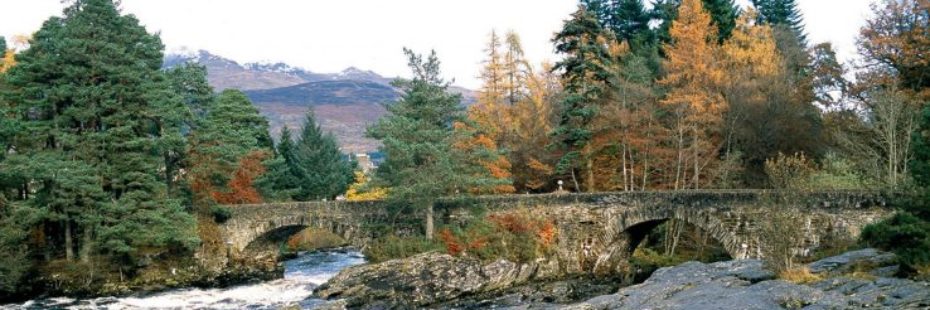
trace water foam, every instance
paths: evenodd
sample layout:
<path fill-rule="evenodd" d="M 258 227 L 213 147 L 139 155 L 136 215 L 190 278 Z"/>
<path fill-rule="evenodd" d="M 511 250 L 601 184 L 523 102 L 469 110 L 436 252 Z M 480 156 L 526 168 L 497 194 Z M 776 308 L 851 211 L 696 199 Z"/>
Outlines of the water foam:
<path fill-rule="evenodd" d="M 37 309 L 54 308 L 77 309 L 111 309 L 116 310 L 145 309 L 277 309 L 284 306 L 298 304 L 305 308 L 311 308 L 320 302 L 307 299 L 312 295 L 313 289 L 333 277 L 342 269 L 366 262 L 360 253 L 352 251 L 346 252 L 323 252 L 306 254 L 285 262 L 285 278 L 251 285 L 236 286 L 222 289 L 185 289 L 166 292 L 143 297 L 129 297 L 119 298 L 107 297 L 88 300 L 78 300 L 67 298 L 55 298 L 28 302 L 20 305 L 0 306 L 0 309 Z"/>

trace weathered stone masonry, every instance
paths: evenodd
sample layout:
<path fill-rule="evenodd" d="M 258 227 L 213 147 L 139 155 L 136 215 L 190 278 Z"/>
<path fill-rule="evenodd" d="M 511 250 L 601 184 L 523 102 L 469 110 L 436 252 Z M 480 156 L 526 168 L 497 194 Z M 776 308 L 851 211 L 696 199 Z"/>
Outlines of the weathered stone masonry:
<path fill-rule="evenodd" d="M 557 258 L 560 266 L 568 271 L 586 272 L 612 270 L 621 265 L 650 230 L 669 219 L 682 220 L 702 229 L 714 238 L 736 259 L 761 257 L 760 244 L 767 242 L 755 234 L 755 223 L 786 206 L 794 206 L 803 211 L 803 228 L 808 234 L 808 248 L 816 248 L 823 242 L 838 238 L 855 238 L 863 227 L 890 214 L 886 196 L 876 192 L 812 192 L 806 193 L 745 190 L 741 191 L 692 191 L 609 193 L 554 195 L 520 195 L 479 197 L 470 199 L 468 204 L 481 206 L 487 212 L 500 212 L 522 207 L 556 222 L 559 231 Z M 370 231 L 370 227 L 389 225 L 397 221 L 380 202 L 313 202 L 258 205 L 229 206 L 233 216 L 221 227 L 234 250 L 243 251 L 252 243 L 271 234 L 291 233 L 305 227 L 327 229 L 361 247 L 377 236 L 378 231 Z M 472 208 L 442 203 L 436 210 L 441 223 L 466 222 L 474 217 Z"/>

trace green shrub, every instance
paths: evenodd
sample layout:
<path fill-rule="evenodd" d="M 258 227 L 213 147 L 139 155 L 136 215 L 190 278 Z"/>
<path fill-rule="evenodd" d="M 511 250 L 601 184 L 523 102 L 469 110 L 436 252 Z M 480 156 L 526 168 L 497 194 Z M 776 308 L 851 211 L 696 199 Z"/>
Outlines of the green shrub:
<path fill-rule="evenodd" d="M 862 231 L 861 240 L 866 245 L 893 252 L 897 254 L 899 262 L 902 266 L 905 272 L 912 272 L 924 266 L 930 265 L 930 228 L 930 223 L 911 214 L 902 212 L 896 214 L 890 218 L 868 226 Z"/>
<path fill-rule="evenodd" d="M 475 257 L 485 261 L 490 261 L 501 259 L 522 263 L 530 262 L 538 258 L 546 257 L 551 254 L 553 243 L 556 242 L 557 229 L 553 222 L 540 217 L 529 209 L 524 208 L 510 211 L 491 214 L 471 222 L 464 227 L 449 226 L 439 231 L 439 239 L 443 241 L 447 253 L 454 255 L 465 255 Z"/>
<path fill-rule="evenodd" d="M 363 251 L 366 258 L 372 263 L 376 263 L 394 259 L 404 258 L 432 251 L 442 251 L 444 247 L 442 243 L 437 241 L 427 239 L 423 237 L 401 237 L 391 234 L 386 237 L 378 239 L 372 243 Z"/>
<path fill-rule="evenodd" d="M 215 222 L 219 224 L 225 223 L 232 216 L 231 212 L 228 208 L 218 205 L 214 205 L 216 206 L 211 207 L 210 212 L 213 217 Z"/>

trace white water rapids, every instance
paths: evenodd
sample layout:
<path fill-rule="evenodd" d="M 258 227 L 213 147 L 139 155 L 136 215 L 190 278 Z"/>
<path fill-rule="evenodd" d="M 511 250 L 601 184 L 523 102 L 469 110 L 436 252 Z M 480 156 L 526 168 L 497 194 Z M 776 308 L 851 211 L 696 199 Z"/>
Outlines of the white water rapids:
<path fill-rule="evenodd" d="M 323 301 L 310 298 L 314 288 L 336 275 L 341 270 L 354 265 L 364 264 L 365 260 L 360 252 L 354 251 L 342 251 L 309 253 L 285 262 L 285 273 L 283 279 L 276 280 L 249 285 L 238 286 L 220 289 L 201 289 L 195 288 L 176 290 L 140 297 L 106 297 L 87 300 L 77 300 L 69 298 L 54 298 L 28 301 L 22 304 L 0 305 L 0 310 L 39 309 L 109 309 L 117 310 L 128 309 L 278 309 L 285 306 L 298 305 L 303 309 L 312 309 Z"/>

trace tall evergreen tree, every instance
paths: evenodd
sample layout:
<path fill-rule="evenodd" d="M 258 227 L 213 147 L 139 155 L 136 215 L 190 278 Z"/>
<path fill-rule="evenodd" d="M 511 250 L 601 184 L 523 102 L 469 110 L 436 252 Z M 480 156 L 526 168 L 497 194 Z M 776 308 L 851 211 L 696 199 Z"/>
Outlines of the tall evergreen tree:
<path fill-rule="evenodd" d="M 564 25 L 561 31 L 555 37 L 556 51 L 565 56 L 562 61 L 557 63 L 554 70 L 561 70 L 564 89 L 564 96 L 559 126 L 552 132 L 558 139 L 557 146 L 564 152 L 558 166 L 558 171 L 571 174 L 575 190 L 581 190 L 577 174 L 578 169 L 584 170 L 586 189 L 593 190 L 594 184 L 591 158 L 587 158 L 591 151 L 586 148 L 591 138 L 590 124 L 598 112 L 598 106 L 603 103 L 603 97 L 607 90 L 607 82 L 611 76 L 609 69 L 611 58 L 608 48 L 608 38 L 596 17 L 586 7 L 580 7 Z"/>
<path fill-rule="evenodd" d="M 389 199 L 403 202 L 414 207 L 416 211 L 426 211 L 425 231 L 428 238 L 433 237 L 433 202 L 440 197 L 466 191 L 487 181 L 483 167 L 466 166 L 465 152 L 453 151 L 453 146 L 458 138 L 453 126 L 464 119 L 464 110 L 460 104 L 462 96 L 448 92 L 449 84 L 440 77 L 440 63 L 434 51 L 427 58 L 405 49 L 413 76 L 411 80 L 398 80 L 393 84 L 405 92 L 399 100 L 385 106 L 389 113 L 368 129 L 368 136 L 382 141 L 383 145 L 380 150 L 386 157 L 376 172 L 374 185 L 389 187 Z"/>
<path fill-rule="evenodd" d="M 164 76 L 160 70 L 163 47 L 159 38 L 148 33 L 133 16 L 122 16 L 112 0 L 77 0 L 64 11 L 63 17 L 53 17 L 46 21 L 30 42 L 30 48 L 19 55 L 18 64 L 9 71 L 8 80 L 12 87 L 5 94 L 5 99 L 17 104 L 11 112 L 21 126 L 15 139 L 17 153 L 3 163 L 6 167 L 20 172 L 22 183 L 19 199 L 47 214 L 44 222 L 65 244 L 55 247 L 72 259 L 74 247 L 80 246 L 82 260 L 99 253 L 124 258 L 134 258 L 167 248 L 189 249 L 198 242 L 193 232 L 193 220 L 183 209 L 178 200 L 170 197 L 159 173 L 165 166 L 160 155 L 166 141 L 177 137 L 180 129 L 164 121 L 164 113 L 177 107 L 170 98 L 158 99 L 164 91 Z M 75 242 L 75 235 L 81 236 L 81 242 Z"/>
<path fill-rule="evenodd" d="M 779 25 L 785 26 L 792 31 L 797 38 L 799 43 L 806 46 L 807 42 L 803 22 L 803 18 L 794 0 L 752 0 L 752 3 L 759 13 L 758 18 L 760 22 L 772 25 L 774 29 Z"/>
<path fill-rule="evenodd" d="M 182 97 L 180 98 L 197 120 L 204 119 L 208 110 L 215 99 L 214 89 L 210 85 L 207 79 L 207 69 L 203 65 L 191 63 L 186 63 L 181 65 L 167 70 L 167 74 L 174 92 Z M 190 124 L 191 128 L 196 128 L 196 124 Z"/>
<path fill-rule="evenodd" d="M 726 40 L 730 38 L 732 32 L 740 15 L 740 8 L 735 4 L 734 0 L 704 0 L 703 3 L 705 9 L 711 16 L 712 20 L 718 31 L 718 43 L 723 44 Z"/>
<path fill-rule="evenodd" d="M 295 196 L 299 194 L 301 190 L 301 179 L 306 175 L 303 171 L 297 159 L 294 142 L 290 129 L 285 126 L 282 130 L 276 150 L 275 157 L 264 164 L 268 167 L 268 171 L 263 177 L 257 181 L 257 185 L 265 198 L 274 201 L 286 201 L 295 200 Z"/>
<path fill-rule="evenodd" d="M 354 180 L 353 168 L 347 156 L 340 152 L 336 139 L 331 133 L 324 133 L 321 127 L 316 122 L 313 112 L 309 111 L 306 116 L 299 139 L 294 147 L 294 156 L 299 166 L 301 189 L 295 197 L 299 200 L 309 200 L 332 199 L 341 194 L 345 193 L 349 186 Z M 287 162 L 288 154 L 282 154 Z M 285 143 L 285 152 L 290 146 Z"/>
<path fill-rule="evenodd" d="M 702 4 L 704 8 L 711 17 L 712 22 L 717 29 L 717 43 L 722 44 L 730 35 L 740 14 L 740 10 L 733 0 L 702 0 Z M 657 30 L 657 37 L 660 42 L 664 44 L 671 43 L 671 37 L 669 32 L 672 22 L 677 20 L 678 8 L 681 4 L 682 0 L 657 0 L 653 6 L 652 17 L 661 21 Z"/>
<path fill-rule="evenodd" d="M 630 42 L 648 36 L 650 32 L 649 23 L 651 19 L 643 4 L 642 0 L 613 0 L 613 14 L 607 26 L 613 31 L 618 40 Z"/>

